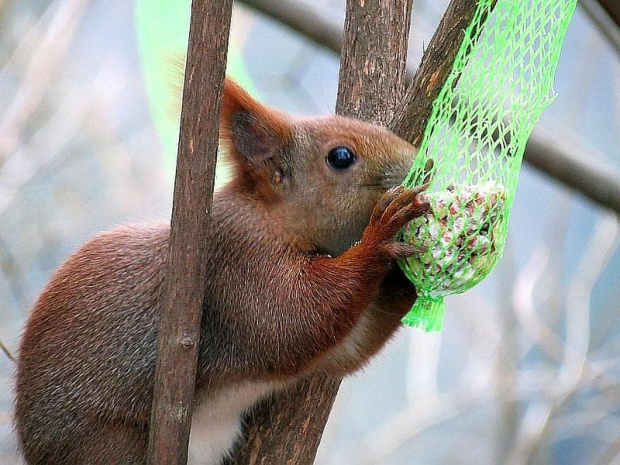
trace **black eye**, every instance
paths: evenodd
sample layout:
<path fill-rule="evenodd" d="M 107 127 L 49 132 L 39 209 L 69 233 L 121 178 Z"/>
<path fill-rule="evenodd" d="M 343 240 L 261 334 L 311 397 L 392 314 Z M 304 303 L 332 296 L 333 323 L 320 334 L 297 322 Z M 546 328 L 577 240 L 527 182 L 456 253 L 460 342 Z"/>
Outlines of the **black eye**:
<path fill-rule="evenodd" d="M 327 157 L 327 163 L 335 170 L 344 170 L 356 163 L 357 157 L 353 151 L 347 147 L 343 146 L 339 146 L 332 149 L 329 153 Z"/>

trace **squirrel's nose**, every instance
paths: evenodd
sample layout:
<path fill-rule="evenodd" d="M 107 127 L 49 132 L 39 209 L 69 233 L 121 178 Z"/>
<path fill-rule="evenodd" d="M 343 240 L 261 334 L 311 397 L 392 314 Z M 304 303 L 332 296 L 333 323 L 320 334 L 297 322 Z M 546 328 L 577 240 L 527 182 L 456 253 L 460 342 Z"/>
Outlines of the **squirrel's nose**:
<path fill-rule="evenodd" d="M 412 148 L 408 150 L 404 150 L 400 158 L 400 162 L 398 165 L 398 184 L 402 183 L 408 174 L 412 166 L 416 156 L 418 152 L 417 148 L 412 147 Z"/>

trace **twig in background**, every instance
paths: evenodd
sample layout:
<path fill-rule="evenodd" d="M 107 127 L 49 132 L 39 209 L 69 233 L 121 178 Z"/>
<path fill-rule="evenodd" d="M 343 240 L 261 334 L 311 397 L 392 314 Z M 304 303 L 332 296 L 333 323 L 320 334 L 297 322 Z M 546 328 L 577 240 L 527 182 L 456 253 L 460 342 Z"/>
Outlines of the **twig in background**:
<path fill-rule="evenodd" d="M 13 362 L 17 361 L 16 360 L 14 356 L 12 354 L 0 340 L 0 350 Z"/>
<path fill-rule="evenodd" d="M 561 397 L 564 397 L 575 390 L 575 386 L 583 375 L 588 355 L 590 342 L 590 318 L 592 293 L 611 256 L 618 246 L 618 236 L 619 224 L 615 215 L 606 215 L 597 223 L 589 244 L 584 250 L 580 263 L 568 287 L 565 323 L 565 339 L 562 366 L 558 378 L 558 385 L 554 389 L 566 391 L 557 401 L 563 401 Z"/>
<path fill-rule="evenodd" d="M 615 23 L 620 28 L 620 3 L 617 2 L 617 0 L 596 0 L 599 4 L 606 12 L 609 16 Z"/>
<path fill-rule="evenodd" d="M 37 108 L 50 83 L 53 82 L 54 72 L 58 67 L 67 50 L 86 4 L 85 0 L 64 0 L 57 2 L 56 11 L 31 58 L 27 63 L 27 68 L 20 86 L 14 93 L 12 99 L 3 110 L 2 118 L 0 120 L 0 163 L 4 162 L 7 157 L 13 152 L 19 143 L 21 129 Z"/>
<path fill-rule="evenodd" d="M 534 289 L 546 271 L 550 253 L 549 248 L 539 245 L 533 251 L 527 264 L 522 268 L 515 281 L 514 290 L 512 298 L 517 319 L 526 335 L 530 338 L 532 342 L 554 360 L 559 362 L 561 358 L 563 342 L 538 314 L 534 300 Z"/>
<path fill-rule="evenodd" d="M 0 215 L 3 215 L 21 190 L 40 177 L 42 173 L 49 171 L 51 167 L 65 163 L 71 152 L 66 148 L 78 135 L 86 129 L 88 116 L 91 111 L 92 100 L 84 100 L 76 104 L 74 96 L 67 96 L 58 106 L 57 117 L 53 118 L 40 127 L 28 142 L 14 151 L 10 155 L 0 167 Z M 42 151 L 40 147 L 46 147 Z"/>
<path fill-rule="evenodd" d="M 620 464 L 620 438 L 614 442 L 610 447 L 601 454 L 599 458 L 596 462 L 596 465 L 616 465 Z"/>
<path fill-rule="evenodd" d="M 16 307 L 24 307 L 30 294 L 30 283 L 26 276 L 25 270 L 22 268 L 22 264 L 15 256 L 11 247 L 6 242 L 0 232 L 0 272 L 4 275 L 5 281 L 13 297 Z"/>
<path fill-rule="evenodd" d="M 471 390 L 462 386 L 456 386 L 434 398 L 423 398 L 414 404 L 394 415 L 384 423 L 378 427 L 360 443 L 356 444 L 356 448 L 347 455 L 351 463 L 390 463 L 389 457 L 397 452 L 406 444 L 431 427 L 448 421 L 477 406 L 492 394 L 492 386 L 482 389 Z"/>
<path fill-rule="evenodd" d="M 329 50 L 339 53 L 343 43 L 342 22 L 338 20 L 333 20 L 333 17 L 323 13 L 316 7 L 313 7 L 304 2 L 295 0 L 284 2 L 280 0 L 241 0 L 240 3 L 252 9 L 277 20 L 317 44 Z"/>
<path fill-rule="evenodd" d="M 565 320 L 565 341 L 562 345 L 561 360 L 555 380 L 542 390 L 543 395 L 530 404 L 522 421 L 520 431 L 508 462 L 516 464 L 529 463 L 541 449 L 551 432 L 552 419 L 576 394 L 584 381 L 584 376 L 588 371 L 588 356 L 590 329 L 590 303 L 594 286 L 600 277 L 607 263 L 618 244 L 618 222 L 614 214 L 605 217 L 598 223 L 587 247 L 584 248 L 581 261 L 569 287 Z"/>

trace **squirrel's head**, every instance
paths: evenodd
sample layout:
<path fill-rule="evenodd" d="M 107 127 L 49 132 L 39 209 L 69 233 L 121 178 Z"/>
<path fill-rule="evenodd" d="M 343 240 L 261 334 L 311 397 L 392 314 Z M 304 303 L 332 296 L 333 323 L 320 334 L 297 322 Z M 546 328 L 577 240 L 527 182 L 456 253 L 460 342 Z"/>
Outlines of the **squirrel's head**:
<path fill-rule="evenodd" d="M 234 83 L 227 78 L 223 100 L 220 132 L 229 160 L 234 166 L 229 188 L 237 193 L 254 199 L 267 209 L 285 234 L 299 247 L 337 255 L 359 240 L 375 205 L 384 192 L 403 181 L 417 152 L 413 146 L 384 128 L 352 119 L 335 116 L 304 118 L 291 116 L 260 104 Z"/>

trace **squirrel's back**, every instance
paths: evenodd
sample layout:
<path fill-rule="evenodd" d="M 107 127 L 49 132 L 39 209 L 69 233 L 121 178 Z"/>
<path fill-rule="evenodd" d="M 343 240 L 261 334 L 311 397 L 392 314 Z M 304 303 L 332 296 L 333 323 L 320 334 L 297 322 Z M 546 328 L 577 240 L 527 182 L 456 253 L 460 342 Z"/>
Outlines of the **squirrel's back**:
<path fill-rule="evenodd" d="M 203 463 L 218 463 L 236 441 L 243 412 L 261 397 L 315 370 L 340 376 L 359 369 L 392 335 L 415 298 L 415 291 L 395 262 L 417 252 L 412 245 L 395 242 L 395 234 L 408 222 L 429 208 L 415 196 L 423 189 L 392 189 L 404 179 L 416 153 L 415 148 L 383 128 L 340 117 L 296 118 L 260 105 L 233 83 L 226 82 L 220 129 L 233 168 L 230 182 L 214 199 L 207 241 L 196 251 L 206 263 L 208 280 L 205 291 L 197 368 L 195 410 L 192 429 L 193 447 Z M 169 233 L 168 225 L 124 226 L 91 239 L 62 265 L 41 294 L 27 322 L 18 358 L 15 418 L 19 438 L 26 460 L 31 464 L 72 464 L 145 463 L 160 315 L 163 300 Z"/>

